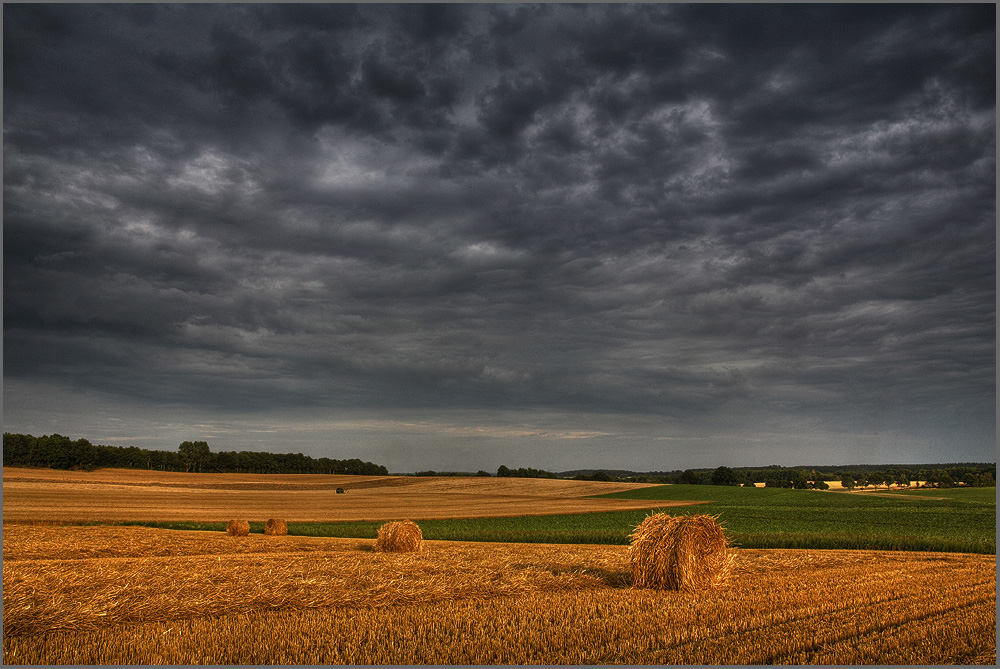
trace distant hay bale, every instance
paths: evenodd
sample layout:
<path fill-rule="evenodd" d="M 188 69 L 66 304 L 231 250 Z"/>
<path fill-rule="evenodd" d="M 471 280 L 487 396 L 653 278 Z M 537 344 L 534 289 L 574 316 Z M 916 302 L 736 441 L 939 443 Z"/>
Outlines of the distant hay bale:
<path fill-rule="evenodd" d="M 264 535 L 280 536 L 287 535 L 288 533 L 286 520 L 270 518 L 265 522 Z"/>
<path fill-rule="evenodd" d="M 408 520 L 387 522 L 379 529 L 374 549 L 381 552 L 413 552 L 422 550 L 422 532 L 417 524 Z"/>
<path fill-rule="evenodd" d="M 722 527 L 715 517 L 707 515 L 671 516 L 664 513 L 658 513 L 649 516 L 634 529 L 628 551 L 635 587 L 693 592 L 708 589 L 722 583 L 728 575 L 732 563 L 733 555 Z"/>
<path fill-rule="evenodd" d="M 250 532 L 249 520 L 230 520 L 227 525 L 226 531 L 227 535 L 234 536 L 248 536 Z"/>

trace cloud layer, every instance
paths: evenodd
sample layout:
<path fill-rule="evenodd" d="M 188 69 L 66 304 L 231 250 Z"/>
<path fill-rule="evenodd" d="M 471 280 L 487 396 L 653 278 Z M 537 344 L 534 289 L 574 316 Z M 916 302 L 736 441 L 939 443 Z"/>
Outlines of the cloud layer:
<path fill-rule="evenodd" d="M 815 462 L 853 456 L 844 445 L 864 434 L 893 432 L 890 459 L 918 457 L 908 446 L 941 431 L 939 460 L 992 458 L 995 447 L 995 6 L 361 5 L 4 5 L 4 330 L 5 430 L 31 411 L 8 393 L 39 385 L 99 395 L 112 405 L 187 408 L 238 421 L 263 411 L 279 422 L 302 410 L 326 418 L 362 412 L 376 422 L 412 412 L 451 416 L 439 434 L 483 428 L 497 439 L 486 466 L 515 444 L 497 436 L 493 411 L 524 441 L 538 412 L 562 415 L 556 433 L 587 432 L 592 448 L 540 456 L 563 469 L 611 448 L 622 465 L 669 469 L 700 447 L 692 440 L 657 467 L 657 437 L 711 438 L 718 458 L 758 463 L 746 441 L 757 433 L 789 445 L 804 433 L 831 435 L 808 452 Z M 646 426 L 633 439 L 621 419 L 595 425 L 593 416 L 626 416 Z"/>

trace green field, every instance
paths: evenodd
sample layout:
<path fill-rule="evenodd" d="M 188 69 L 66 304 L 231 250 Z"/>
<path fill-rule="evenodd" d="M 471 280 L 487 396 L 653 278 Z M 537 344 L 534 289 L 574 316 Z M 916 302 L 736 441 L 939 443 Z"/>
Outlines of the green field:
<path fill-rule="evenodd" d="M 605 496 L 628 499 L 671 500 L 712 499 L 711 504 L 683 509 L 687 513 L 707 512 L 718 515 L 736 544 L 747 547 L 871 548 L 905 550 L 932 550 L 983 553 L 995 553 L 996 523 L 996 488 L 972 488 L 853 494 L 849 493 L 790 489 L 674 485 L 645 488 Z"/>
<path fill-rule="evenodd" d="M 995 554 L 996 522 L 996 488 L 905 491 L 875 495 L 803 490 L 709 486 L 672 485 L 644 488 L 601 496 L 607 497 L 650 500 L 650 510 L 655 510 L 657 500 L 711 500 L 709 504 L 669 509 L 672 514 L 708 513 L 719 517 L 734 545 L 746 548 L 802 548 L 922 550 Z M 628 534 L 650 511 L 632 511 L 498 518 L 418 520 L 425 540 L 449 540 L 547 543 L 628 544 Z M 374 539 L 381 522 L 338 522 L 334 523 L 288 523 L 289 535 L 347 537 Z M 175 529 L 225 530 L 225 523 L 153 522 L 132 524 Z M 251 523 L 251 532 L 263 533 L 263 523 Z"/>

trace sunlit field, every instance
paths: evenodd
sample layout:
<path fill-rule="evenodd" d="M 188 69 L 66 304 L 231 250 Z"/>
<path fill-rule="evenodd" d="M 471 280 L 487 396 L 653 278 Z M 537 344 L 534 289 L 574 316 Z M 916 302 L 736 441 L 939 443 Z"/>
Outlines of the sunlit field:
<path fill-rule="evenodd" d="M 387 476 L 205 474 L 109 469 L 86 472 L 8 468 L 3 471 L 4 521 L 173 521 L 218 522 L 249 515 L 251 521 L 280 517 L 292 522 L 387 520 L 396 518 L 403 512 L 414 518 L 464 518 L 588 512 L 650 508 L 649 500 L 605 499 L 588 496 L 641 488 L 642 484 L 558 480 Z M 686 500 L 676 505 L 692 504 Z"/>
<path fill-rule="evenodd" d="M 4 664 L 39 663 L 114 664 L 272 663 L 299 664 L 685 663 L 993 664 L 995 659 L 995 558 L 988 556 L 933 553 L 800 550 L 738 550 L 735 570 L 723 588 L 692 594 L 633 589 L 624 546 L 427 542 L 419 554 L 376 554 L 367 540 L 291 537 L 231 537 L 218 533 L 115 527 L 56 527 L 13 525 L 4 532 Z"/>
<path fill-rule="evenodd" d="M 655 507 L 678 513 L 706 511 L 723 515 L 748 505 L 735 489 L 729 497 L 703 485 L 713 502 L 694 505 L 697 485 L 659 488 L 596 482 L 440 478 L 385 485 L 392 477 L 359 477 L 353 482 L 290 477 L 137 473 L 131 478 L 110 471 L 85 473 L 9 469 L 4 471 L 3 610 L 5 664 L 710 664 L 827 663 L 850 664 L 995 664 L 995 555 L 930 551 L 842 550 L 736 547 L 733 572 L 720 587 L 693 594 L 634 589 L 625 544 L 490 542 L 433 540 L 434 526 L 484 533 L 508 523 L 523 537 L 552 529 L 553 519 L 563 518 L 568 535 L 631 515 L 640 520 Z M 426 536 L 420 553 L 375 553 L 371 537 L 263 536 L 261 524 L 276 513 L 262 492 L 281 493 L 287 517 L 308 528 L 339 525 L 310 506 L 322 497 L 343 516 L 350 500 L 381 500 L 377 513 L 394 518 L 411 517 L 411 508 L 433 509 L 437 517 L 420 521 Z M 198 504 L 205 504 L 200 520 L 169 521 L 169 510 L 144 502 L 119 508 L 105 502 L 101 521 L 79 507 L 117 486 L 143 494 L 162 488 L 184 503 L 182 518 L 197 518 Z M 794 499 L 808 509 L 821 500 L 843 499 L 847 494 L 796 490 L 811 497 L 788 497 L 746 507 L 791 516 Z M 489 518 L 447 518 L 450 511 L 493 496 L 496 509 L 535 514 Z M 227 537 L 220 523 L 233 508 L 230 493 L 250 504 L 232 516 L 253 520 L 251 536 Z M 147 522 L 202 523 L 208 532 L 107 524 L 136 515 L 154 509 Z M 10 483 L 58 492 L 47 497 L 8 492 Z M 956 492 L 938 496 L 975 510 L 977 500 Z M 38 499 L 47 512 L 37 523 L 26 520 Z M 640 505 L 631 509 L 603 510 L 594 503 Z M 593 499 L 602 492 L 650 499 Z M 70 501 L 61 520 L 53 500 Z M 830 502 L 841 513 L 855 502 Z M 337 495 L 336 484 L 358 486 Z"/>

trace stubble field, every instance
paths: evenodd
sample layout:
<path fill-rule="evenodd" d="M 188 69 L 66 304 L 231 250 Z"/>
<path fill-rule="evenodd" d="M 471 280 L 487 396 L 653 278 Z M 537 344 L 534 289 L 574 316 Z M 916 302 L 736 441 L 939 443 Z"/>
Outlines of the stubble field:
<path fill-rule="evenodd" d="M 420 554 L 373 553 L 371 540 L 303 537 L 229 537 L 222 533 L 127 527 L 53 525 L 81 513 L 78 506 L 40 519 L 50 524 L 8 523 L 8 474 L 28 478 L 29 470 L 4 471 L 4 664 L 325 664 L 474 664 L 559 663 L 698 664 L 834 663 L 845 664 L 995 664 L 995 556 L 947 553 L 831 550 L 737 549 L 733 574 L 721 588 L 698 594 L 633 589 L 625 546 L 515 544 L 426 541 Z M 523 504 L 537 513 L 552 513 L 547 504 L 590 505 L 593 484 L 571 488 L 544 481 L 471 481 L 437 479 L 422 494 L 438 497 L 437 512 L 461 504 L 464 495 L 497 495 L 497 507 L 512 510 Z M 189 491 L 196 503 L 238 493 L 267 492 L 235 486 L 328 485 L 301 479 L 251 481 L 236 476 L 210 481 L 213 488 L 183 487 L 206 479 L 189 476 L 164 480 L 153 474 L 142 486 L 126 485 L 143 494 L 160 486 Z M 357 488 L 332 500 L 341 504 L 365 490 L 383 490 L 382 508 L 396 517 L 417 517 L 405 504 L 415 501 L 416 485 Z M 14 494 L 19 521 L 30 521 L 30 498 Z M 329 519 L 303 506 L 298 517 Z M 89 486 L 110 487 L 94 471 Z M 201 496 L 199 490 L 215 490 L 215 498 Z M 288 488 L 283 494 L 320 491 Z M 61 479 L 66 486 L 84 485 L 75 480 Z M 410 486 L 411 496 L 392 496 Z M 262 519 L 274 514 L 260 506 Z M 213 506 L 204 515 L 224 513 Z M 117 472 L 102 473 L 113 483 Z"/>
<path fill-rule="evenodd" d="M 276 516 L 292 522 L 367 520 L 391 520 L 405 514 L 414 518 L 464 518 L 592 512 L 650 508 L 649 500 L 593 499 L 589 495 L 620 492 L 645 487 L 641 484 L 534 479 L 500 479 L 496 478 L 306 475 L 197 474 L 116 469 L 85 472 L 7 468 L 3 474 L 3 522 L 184 521 L 217 522 L 236 517 L 262 520 Z M 669 505 L 689 505 L 697 502 L 681 501 Z M 347 492 L 337 495 L 337 487 Z"/>

